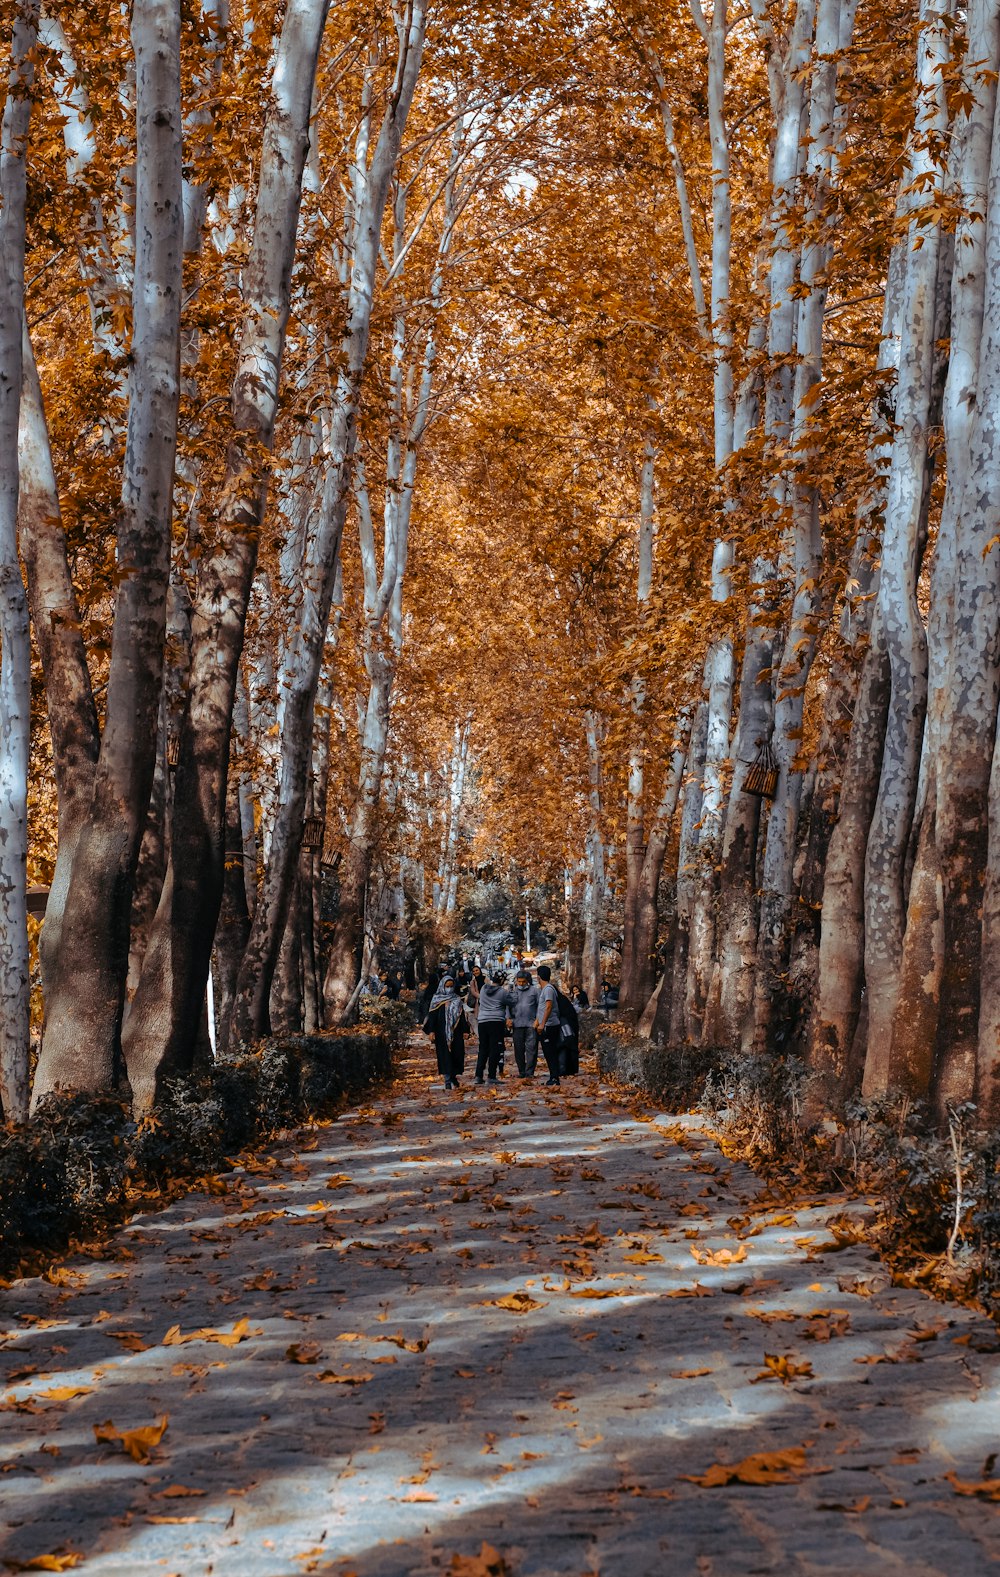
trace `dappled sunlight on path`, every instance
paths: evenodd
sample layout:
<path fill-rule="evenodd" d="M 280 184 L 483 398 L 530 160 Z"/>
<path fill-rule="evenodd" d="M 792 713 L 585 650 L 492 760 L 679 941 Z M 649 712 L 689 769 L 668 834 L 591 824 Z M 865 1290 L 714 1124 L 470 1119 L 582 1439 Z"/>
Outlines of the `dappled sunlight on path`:
<path fill-rule="evenodd" d="M 44 1554 L 81 1554 L 86 1572 L 276 1577 L 309 1572 L 377 1577 L 443 1572 L 490 1541 L 515 1577 L 690 1573 L 973 1574 L 1000 1561 L 998 1507 L 955 1489 L 992 1475 L 1000 1381 L 990 1325 L 970 1313 L 891 1286 L 873 1256 L 830 1238 L 828 1205 L 790 1211 L 689 1124 L 643 1121 L 612 1101 L 590 1075 L 553 1092 L 516 1082 L 446 1094 L 420 1060 L 386 1098 L 305 1135 L 306 1150 L 264 1158 L 225 1179 L 225 1192 L 192 1195 L 118 1235 L 115 1256 L 16 1284 L 3 1295 L 0 1496 L 10 1568 Z M 760 1483 L 697 1484 L 757 1452 Z M 120 1441 L 95 1439 L 95 1425 L 140 1431 L 167 1417 L 163 1440 Z"/>

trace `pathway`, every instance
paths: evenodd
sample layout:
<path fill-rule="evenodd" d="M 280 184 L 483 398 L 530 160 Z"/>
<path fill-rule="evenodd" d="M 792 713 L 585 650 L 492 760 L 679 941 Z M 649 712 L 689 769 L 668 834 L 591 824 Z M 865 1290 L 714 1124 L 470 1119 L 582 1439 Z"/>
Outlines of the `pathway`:
<path fill-rule="evenodd" d="M 959 1489 L 992 1477 L 1000 1440 L 1000 1359 L 987 1321 L 894 1287 L 863 1246 L 831 1248 L 830 1206 L 788 1212 L 690 1125 L 639 1120 L 586 1077 L 554 1093 L 516 1083 L 447 1095 L 416 1062 L 388 1099 L 313 1130 L 302 1152 L 269 1156 L 121 1232 L 109 1257 L 13 1285 L 0 1302 L 4 1388 L 0 1425 L 0 1549 L 14 1571 L 39 1556 L 82 1555 L 78 1569 L 102 1577 L 179 1573 L 179 1577 L 283 1577 L 303 1573 L 390 1577 L 456 1572 L 472 1577 L 642 1577 L 652 1573 L 961 1576 L 1000 1566 L 1000 1507 Z"/>

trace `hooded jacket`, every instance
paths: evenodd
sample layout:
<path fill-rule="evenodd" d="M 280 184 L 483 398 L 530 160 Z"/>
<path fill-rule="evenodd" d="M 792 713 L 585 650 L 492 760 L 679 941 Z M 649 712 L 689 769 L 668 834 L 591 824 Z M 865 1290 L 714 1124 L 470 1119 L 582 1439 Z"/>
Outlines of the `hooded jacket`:
<path fill-rule="evenodd" d="M 538 1000 L 538 990 L 535 985 L 530 984 L 522 990 L 516 985 L 513 994 L 513 1004 L 512 1018 L 515 1027 L 528 1028 L 532 1027 L 537 1016 Z"/>
<path fill-rule="evenodd" d="M 511 1013 L 515 1005 L 514 997 L 504 986 L 490 982 L 483 985 L 480 991 L 478 1009 L 478 1020 L 480 1024 L 492 1022 L 503 1022 Z"/>

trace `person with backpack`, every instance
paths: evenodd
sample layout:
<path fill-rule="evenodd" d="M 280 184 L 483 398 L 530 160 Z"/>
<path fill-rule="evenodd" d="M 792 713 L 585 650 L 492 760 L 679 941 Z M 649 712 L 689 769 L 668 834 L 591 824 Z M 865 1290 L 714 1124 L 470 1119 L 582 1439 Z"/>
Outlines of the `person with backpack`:
<path fill-rule="evenodd" d="M 548 965 L 540 965 L 536 971 L 539 983 L 537 1016 L 534 1025 L 549 1071 L 546 1087 L 559 1087 L 562 1062 L 562 1035 L 557 993 L 551 982 L 551 971 Z"/>

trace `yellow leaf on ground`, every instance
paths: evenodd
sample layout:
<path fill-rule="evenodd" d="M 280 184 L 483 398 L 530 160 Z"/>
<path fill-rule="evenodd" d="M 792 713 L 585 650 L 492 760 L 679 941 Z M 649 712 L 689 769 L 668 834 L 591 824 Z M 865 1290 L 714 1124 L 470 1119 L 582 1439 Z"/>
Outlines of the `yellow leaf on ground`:
<path fill-rule="evenodd" d="M 414 1489 L 399 1497 L 402 1502 L 416 1503 L 426 1503 L 437 1502 L 439 1497 L 435 1493 L 419 1489 Z"/>
<path fill-rule="evenodd" d="M 741 1244 L 736 1251 L 724 1248 L 716 1251 L 693 1248 L 689 1251 L 693 1257 L 699 1264 L 717 1266 L 726 1266 L 744 1261 L 747 1257 L 747 1249 L 745 1244 Z"/>
<path fill-rule="evenodd" d="M 663 1256 L 659 1253 L 644 1251 L 639 1252 L 624 1254 L 625 1261 L 637 1264 L 649 1264 L 663 1261 Z"/>
<path fill-rule="evenodd" d="M 457 1553 L 452 1555 L 450 1570 L 454 1577 L 509 1577 L 509 1569 L 502 1555 L 491 1545 L 484 1541 L 478 1555 L 466 1556 Z"/>
<path fill-rule="evenodd" d="M 151 1498 L 158 1499 L 164 1499 L 204 1497 L 207 1491 L 178 1484 L 173 1484 L 161 1491 L 154 1493 Z"/>
<path fill-rule="evenodd" d="M 797 1482 L 803 1477 L 828 1472 L 832 1469 L 809 1466 L 804 1448 L 796 1447 L 777 1452 L 753 1454 L 733 1464 L 712 1464 L 703 1475 L 679 1475 L 681 1479 L 705 1487 L 722 1487 L 736 1483 L 761 1486 Z"/>
<path fill-rule="evenodd" d="M 692 1287 L 675 1289 L 664 1294 L 667 1298 L 689 1298 L 710 1297 L 715 1295 L 715 1289 L 705 1287 L 696 1281 Z"/>
<path fill-rule="evenodd" d="M 56 1401 L 65 1401 L 80 1396 L 90 1394 L 97 1388 L 93 1386 L 78 1386 L 68 1385 L 66 1386 L 55 1387 L 35 1393 L 37 1398 Z"/>
<path fill-rule="evenodd" d="M 325 1370 L 314 1376 L 318 1381 L 325 1384 L 337 1384 L 349 1386 L 356 1386 L 368 1382 L 374 1377 L 370 1374 L 366 1373 L 354 1375 L 340 1375 L 331 1370 Z"/>
<path fill-rule="evenodd" d="M 167 1429 L 169 1415 L 164 1415 L 156 1425 L 150 1425 L 128 1431 L 119 1431 L 110 1420 L 102 1424 L 93 1426 L 95 1437 L 98 1442 L 118 1442 L 124 1451 L 137 1462 L 144 1464 L 149 1462 L 151 1452 L 161 1441 Z"/>
<path fill-rule="evenodd" d="M 82 1274 L 70 1270 L 64 1267 L 56 1266 L 44 1272 L 44 1279 L 52 1285 L 60 1287 L 70 1287 L 77 1288 L 85 1285 L 86 1279 Z"/>
<path fill-rule="evenodd" d="M 712 1368 L 707 1367 L 685 1370 L 671 1371 L 671 1377 L 681 1379 L 693 1378 L 706 1376 L 714 1372 Z"/>
<path fill-rule="evenodd" d="M 520 1291 L 492 1300 L 487 1300 L 488 1304 L 517 1313 L 526 1313 L 546 1305 L 543 1301 L 535 1300 L 527 1292 Z"/>
<path fill-rule="evenodd" d="M 809 1362 L 797 1364 L 788 1356 L 764 1353 L 765 1369 L 750 1381 L 754 1384 L 766 1379 L 777 1378 L 786 1385 L 796 1378 L 814 1378 L 812 1366 Z"/>
<path fill-rule="evenodd" d="M 953 1471 L 944 1475 L 945 1479 L 950 1482 L 955 1493 L 962 1496 L 979 1498 L 994 1502 L 1000 1502 L 1000 1479 L 986 1479 L 978 1481 L 961 1481 Z"/>
<path fill-rule="evenodd" d="M 130 1331 L 118 1332 L 106 1331 L 106 1335 L 119 1342 L 130 1351 L 136 1352 L 148 1350 L 148 1344 L 135 1332 Z"/>
<path fill-rule="evenodd" d="M 81 1553 L 72 1552 L 63 1554 L 43 1554 L 22 1562 L 9 1556 L 4 1557 L 5 1565 L 14 1572 L 35 1571 L 63 1572 L 77 1567 L 84 1558 Z"/>
<path fill-rule="evenodd" d="M 299 1364 L 313 1364 L 319 1361 L 322 1354 L 322 1349 L 319 1343 L 293 1343 L 286 1349 L 285 1356 L 289 1361 Z"/>
<path fill-rule="evenodd" d="M 212 1328 L 202 1328 L 183 1335 L 179 1325 L 172 1326 L 165 1335 L 162 1342 L 164 1346 L 180 1345 L 197 1341 L 214 1342 L 231 1347 L 262 1333 L 260 1328 L 250 1328 L 248 1319 L 242 1318 L 235 1323 L 232 1330 L 228 1331 Z"/>

